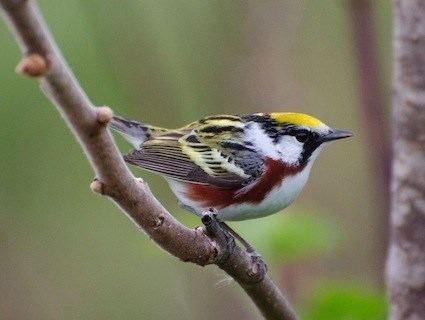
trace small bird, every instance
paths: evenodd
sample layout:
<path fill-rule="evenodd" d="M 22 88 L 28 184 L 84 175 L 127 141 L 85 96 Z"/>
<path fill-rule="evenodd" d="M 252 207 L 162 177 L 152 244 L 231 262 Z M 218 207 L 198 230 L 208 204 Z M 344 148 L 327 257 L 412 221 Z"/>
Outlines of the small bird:
<path fill-rule="evenodd" d="M 215 209 L 218 219 L 223 221 L 252 219 L 266 216 L 282 210 L 294 201 L 306 183 L 313 163 L 325 145 L 332 141 L 352 136 L 351 132 L 331 128 L 312 116 L 300 113 L 284 112 L 273 112 L 242 115 L 218 115 L 206 117 L 178 129 L 165 129 L 115 116 L 110 125 L 136 148 L 124 157 L 126 162 L 163 176 L 178 199 L 181 206 L 200 216 L 211 208 Z"/>

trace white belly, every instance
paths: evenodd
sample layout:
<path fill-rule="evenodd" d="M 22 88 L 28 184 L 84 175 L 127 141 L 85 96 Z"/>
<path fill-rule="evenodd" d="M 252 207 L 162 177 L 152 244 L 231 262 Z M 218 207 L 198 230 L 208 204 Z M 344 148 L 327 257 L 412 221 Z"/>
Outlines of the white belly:
<path fill-rule="evenodd" d="M 270 215 L 282 210 L 291 204 L 299 194 L 307 181 L 309 173 L 305 170 L 298 174 L 287 178 L 278 186 L 276 186 L 259 204 L 245 204 L 233 205 L 220 209 L 218 216 L 223 220 L 244 220 L 262 217 Z"/>
<path fill-rule="evenodd" d="M 225 207 L 218 210 L 218 217 L 222 220 L 241 220 L 252 219 L 269 215 L 277 212 L 285 208 L 295 200 L 307 181 L 311 166 L 307 166 L 303 171 L 293 176 L 288 177 L 283 180 L 281 184 L 276 186 L 260 203 L 254 204 L 236 204 Z M 167 179 L 170 187 L 180 201 L 186 206 L 191 207 L 196 214 L 200 216 L 209 208 L 202 207 L 198 202 L 192 201 L 185 196 L 185 190 L 184 183 L 178 181 Z"/>

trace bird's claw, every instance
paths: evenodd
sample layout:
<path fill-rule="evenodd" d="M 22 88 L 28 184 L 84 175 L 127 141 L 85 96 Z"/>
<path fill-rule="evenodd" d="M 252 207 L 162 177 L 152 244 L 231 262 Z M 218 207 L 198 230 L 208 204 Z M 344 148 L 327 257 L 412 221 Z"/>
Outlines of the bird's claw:
<path fill-rule="evenodd" d="M 221 263 L 225 262 L 233 252 L 236 245 L 234 237 L 230 233 L 229 231 L 222 227 L 221 222 L 217 219 L 217 215 L 215 209 L 210 209 L 204 213 L 201 220 L 205 227 L 207 235 L 215 240 L 218 244 L 220 248 L 225 248 L 219 254 L 218 260 L 220 264 Z"/>
<path fill-rule="evenodd" d="M 249 277 L 255 282 L 261 282 L 264 278 L 267 272 L 267 266 L 259 254 L 255 250 L 253 247 L 237 234 L 227 225 L 217 218 L 217 211 L 214 209 L 209 209 L 202 217 L 202 221 L 205 226 L 207 235 L 212 238 L 218 243 L 220 248 L 225 248 L 220 254 L 218 261 L 220 263 L 224 263 L 232 253 L 236 245 L 235 240 L 235 236 L 237 236 L 239 240 L 244 246 L 251 259 L 251 266 L 247 273 Z"/>

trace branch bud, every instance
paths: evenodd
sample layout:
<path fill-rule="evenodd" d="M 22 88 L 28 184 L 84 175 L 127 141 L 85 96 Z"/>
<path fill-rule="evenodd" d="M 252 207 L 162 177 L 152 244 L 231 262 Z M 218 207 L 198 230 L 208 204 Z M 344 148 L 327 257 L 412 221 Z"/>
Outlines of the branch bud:
<path fill-rule="evenodd" d="M 104 192 L 103 183 L 97 179 L 96 178 L 91 182 L 90 187 L 90 189 L 95 193 L 103 194 Z"/>
<path fill-rule="evenodd" d="M 39 77 L 43 75 L 47 72 L 48 68 L 48 67 L 46 59 L 39 54 L 35 53 L 33 53 L 23 58 L 17 66 L 15 70 L 17 73 L 31 77 Z"/>
<path fill-rule="evenodd" d="M 112 109 L 106 106 L 101 107 L 97 108 L 97 120 L 100 124 L 105 125 L 111 121 L 113 117 L 113 113 Z"/>

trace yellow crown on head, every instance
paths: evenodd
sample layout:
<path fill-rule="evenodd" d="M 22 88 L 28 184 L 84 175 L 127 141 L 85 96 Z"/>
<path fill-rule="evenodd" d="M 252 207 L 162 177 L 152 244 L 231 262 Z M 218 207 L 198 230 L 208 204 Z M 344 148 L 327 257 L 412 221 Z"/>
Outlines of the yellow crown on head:
<path fill-rule="evenodd" d="M 278 123 L 284 123 L 302 126 L 306 126 L 314 128 L 318 127 L 323 125 L 323 123 L 319 120 L 309 115 L 301 113 L 285 112 L 272 112 L 274 113 L 270 113 L 270 118 Z"/>

